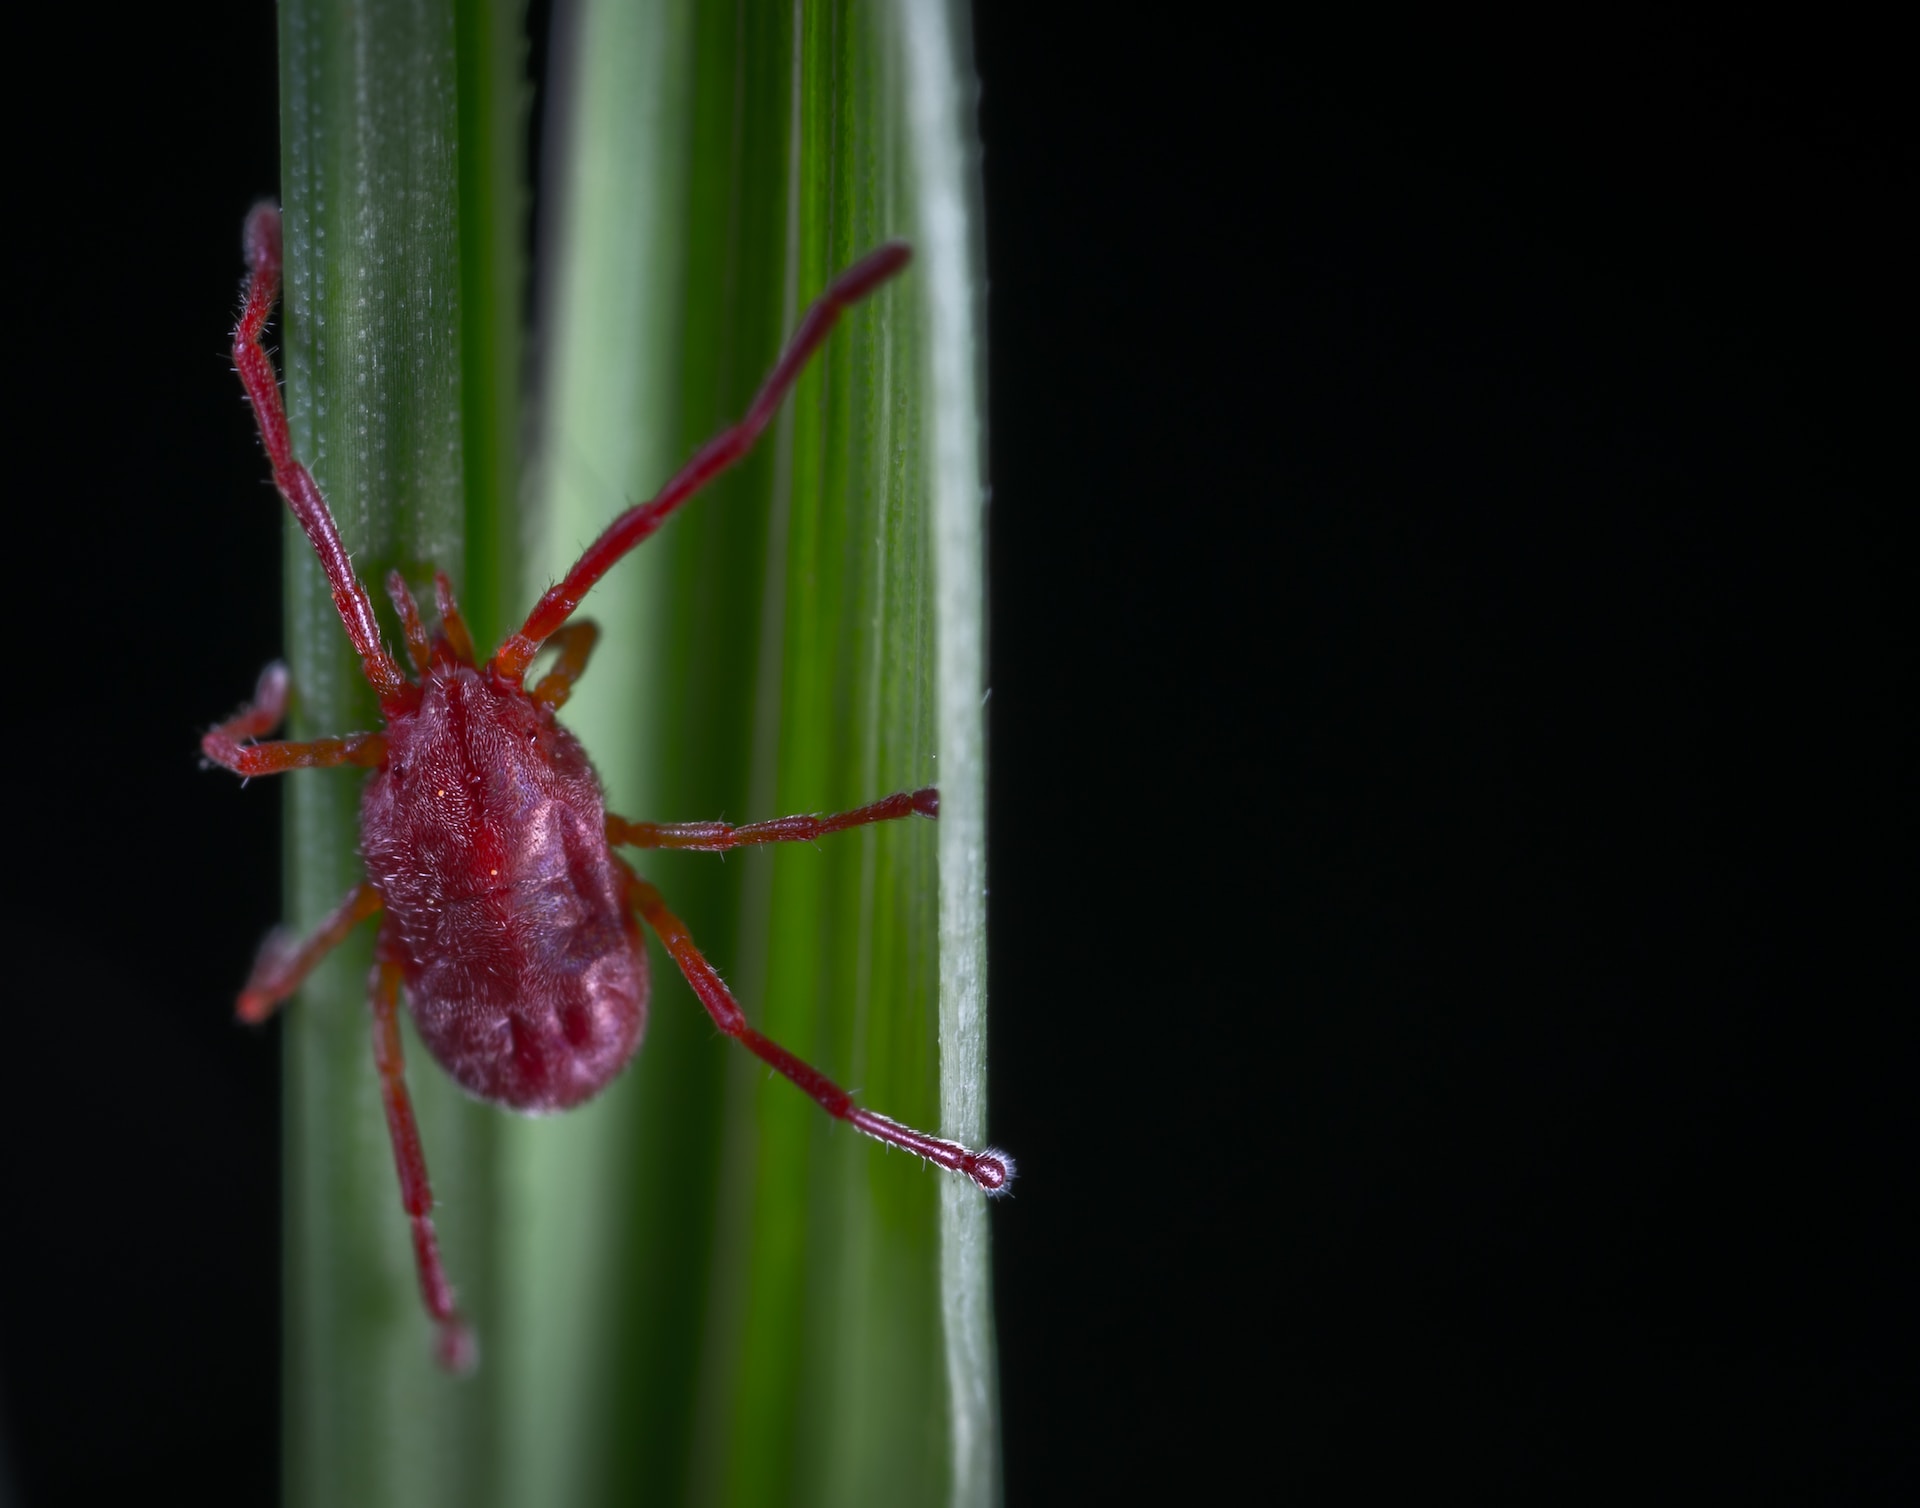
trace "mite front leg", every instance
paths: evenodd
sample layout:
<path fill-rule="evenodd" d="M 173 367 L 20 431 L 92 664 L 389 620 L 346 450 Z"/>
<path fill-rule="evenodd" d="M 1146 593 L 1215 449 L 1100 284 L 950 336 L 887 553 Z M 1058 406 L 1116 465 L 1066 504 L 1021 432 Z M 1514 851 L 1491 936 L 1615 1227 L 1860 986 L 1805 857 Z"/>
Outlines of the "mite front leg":
<path fill-rule="evenodd" d="M 469 630 L 457 606 L 450 579 L 442 569 L 435 572 L 435 588 L 436 608 L 441 619 L 441 628 L 458 662 L 464 665 L 476 664 L 475 649 Z"/>
<path fill-rule="evenodd" d="M 386 579 L 386 590 L 401 620 L 404 640 L 416 672 L 424 678 L 431 665 L 432 642 L 419 613 L 418 605 L 402 574 L 397 569 L 390 571 Z"/>
<path fill-rule="evenodd" d="M 278 297 L 282 270 L 282 236 L 278 207 L 262 202 L 250 212 L 242 235 L 248 272 L 241 315 L 232 336 L 234 364 L 251 403 L 277 487 L 313 547 L 330 586 L 333 602 L 387 718 L 417 707 L 417 694 L 382 642 L 370 599 L 353 573 L 350 558 L 320 489 L 307 468 L 295 457 L 276 372 L 262 342 L 262 333 Z"/>
<path fill-rule="evenodd" d="M 498 648 L 491 662 L 497 674 L 518 685 L 542 645 L 574 613 L 583 597 L 617 561 L 656 531 L 670 515 L 720 473 L 747 456 L 813 353 L 819 348 L 844 312 L 902 270 L 912 257 L 909 247 L 895 241 L 875 249 L 832 280 L 806 312 L 794 334 L 741 420 L 706 442 L 652 500 L 631 507 L 612 522 L 561 581 L 547 590 L 523 625 Z"/>
<path fill-rule="evenodd" d="M 266 666 L 258 679 L 252 701 L 205 736 L 203 747 L 216 740 L 228 745 L 255 739 L 274 731 L 284 719 L 290 687 L 290 672 L 284 661 L 273 661 Z"/>
<path fill-rule="evenodd" d="M 552 668 L 537 684 L 531 694 L 531 700 L 556 710 L 568 700 L 574 685 L 584 672 L 599 637 L 598 627 L 589 620 L 575 620 L 564 625 L 547 640 L 547 645 L 556 647 L 558 652 Z"/>
<path fill-rule="evenodd" d="M 672 849 L 721 853 L 738 847 L 781 842 L 807 841 L 860 826 L 917 815 L 938 818 L 938 791 L 932 787 L 910 792 L 900 792 L 860 808 L 837 814 L 788 816 L 739 826 L 718 822 L 661 824 L 636 822 L 608 813 L 605 826 L 609 843 L 646 849 Z"/>
<path fill-rule="evenodd" d="M 425 1158 L 405 1078 L 398 1008 L 402 977 L 400 965 L 391 954 L 387 931 L 384 927 L 370 984 L 374 1054 L 404 1208 L 409 1220 L 419 1284 L 428 1312 L 440 1329 L 434 1355 L 442 1368 L 455 1373 L 470 1372 L 477 1363 L 477 1345 L 470 1327 L 459 1313 L 440 1256 L 431 1214 L 433 1202 Z"/>
<path fill-rule="evenodd" d="M 362 882 L 354 887 L 310 936 L 297 943 L 281 928 L 269 934 L 258 955 L 248 981 L 238 997 L 236 1008 L 239 1019 L 253 1024 L 266 1020 L 280 1003 L 291 996 L 322 959 L 345 939 L 354 926 L 381 909 L 382 899 L 369 882 Z"/>
<path fill-rule="evenodd" d="M 991 1196 L 1006 1192 L 1014 1175 L 1013 1159 L 993 1148 L 975 1152 L 959 1144 L 912 1129 L 854 1104 L 852 1096 L 808 1064 L 750 1026 L 724 982 L 698 949 L 681 920 L 666 908 L 657 888 L 629 872 L 631 904 L 655 931 L 720 1030 L 737 1041 L 804 1091 L 831 1115 L 886 1144 L 902 1148 L 940 1166 L 963 1174 Z"/>
<path fill-rule="evenodd" d="M 203 737 L 202 748 L 204 757 L 244 777 L 282 773 L 295 768 L 321 768 L 347 764 L 376 768 L 385 761 L 386 739 L 381 733 L 361 733 L 304 742 L 249 742 L 277 728 L 285 716 L 290 675 L 284 662 L 269 663 L 257 683 L 253 701 Z"/>
<path fill-rule="evenodd" d="M 328 768 L 346 764 L 376 769 L 386 762 L 387 736 L 379 733 L 360 733 L 302 742 L 274 742 L 242 745 L 220 737 L 217 731 L 203 738 L 203 752 L 209 759 L 244 777 L 271 775 L 304 768 Z"/>

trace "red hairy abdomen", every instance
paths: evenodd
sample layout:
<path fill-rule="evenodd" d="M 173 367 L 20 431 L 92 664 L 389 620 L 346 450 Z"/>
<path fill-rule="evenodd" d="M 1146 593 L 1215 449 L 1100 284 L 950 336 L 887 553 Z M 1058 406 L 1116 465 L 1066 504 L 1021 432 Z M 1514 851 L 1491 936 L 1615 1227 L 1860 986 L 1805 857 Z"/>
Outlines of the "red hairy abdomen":
<path fill-rule="evenodd" d="M 527 1112 L 561 1110 L 585 1100 L 612 1080 L 637 1049 L 644 1029 L 648 990 L 645 951 L 627 897 L 627 877 L 606 843 L 603 795 L 579 742 L 522 692 L 469 667 L 436 668 L 426 677 L 420 709 L 390 724 L 388 764 L 369 781 L 362 799 L 362 856 L 387 913 L 385 938 L 399 948 L 410 1008 L 426 1047 L 458 1083 L 480 1098 Z"/>

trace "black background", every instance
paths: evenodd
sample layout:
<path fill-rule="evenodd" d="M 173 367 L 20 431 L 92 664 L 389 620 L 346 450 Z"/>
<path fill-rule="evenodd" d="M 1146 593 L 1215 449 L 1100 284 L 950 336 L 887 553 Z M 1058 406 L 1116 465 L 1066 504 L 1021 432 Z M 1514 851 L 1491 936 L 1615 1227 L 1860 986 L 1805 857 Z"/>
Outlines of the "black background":
<path fill-rule="evenodd" d="M 1916 1482 L 1912 877 L 1915 140 L 1888 40 L 1660 27 L 1259 35 L 1174 23 L 1116 34 L 987 4 L 977 18 L 992 298 L 994 1138 L 1023 1159 L 1018 1197 L 995 1209 L 1008 1498 L 1018 1503 L 1260 1491 L 1336 1500 L 1366 1484 L 1896 1496 Z M 268 1500 L 276 1473 L 276 1038 L 229 1025 L 228 991 L 276 909 L 276 808 L 197 768 L 193 743 L 278 647 L 277 520 L 224 350 L 244 209 L 277 181 L 271 8 L 234 4 L 148 18 L 46 13 L 14 37 L 7 551 L 16 688 L 6 747 L 11 885 L 0 1379 L 10 1486 L 37 1504 L 174 1480 L 207 1502 Z"/>

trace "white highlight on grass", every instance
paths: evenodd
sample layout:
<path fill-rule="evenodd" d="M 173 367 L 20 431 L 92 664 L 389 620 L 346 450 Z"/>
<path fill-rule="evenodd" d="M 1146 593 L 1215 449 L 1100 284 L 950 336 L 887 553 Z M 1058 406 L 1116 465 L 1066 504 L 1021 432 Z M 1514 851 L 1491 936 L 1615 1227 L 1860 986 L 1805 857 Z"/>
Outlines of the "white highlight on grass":
<path fill-rule="evenodd" d="M 939 833 L 941 1134 L 978 1146 L 985 1131 L 985 755 L 981 701 L 984 689 L 984 480 L 979 301 L 983 280 L 975 235 L 978 176 L 966 21 L 940 0 L 902 0 L 898 13 L 908 89 L 909 139 L 917 197 L 916 256 L 927 317 L 930 408 L 925 418 L 931 445 L 937 642 L 937 717 L 941 799 Z M 941 1188 L 941 1287 L 947 1361 L 952 1469 L 948 1501 L 957 1508 L 987 1508 L 998 1499 L 997 1381 L 993 1337 L 987 1204 L 966 1180 L 950 1179 Z"/>

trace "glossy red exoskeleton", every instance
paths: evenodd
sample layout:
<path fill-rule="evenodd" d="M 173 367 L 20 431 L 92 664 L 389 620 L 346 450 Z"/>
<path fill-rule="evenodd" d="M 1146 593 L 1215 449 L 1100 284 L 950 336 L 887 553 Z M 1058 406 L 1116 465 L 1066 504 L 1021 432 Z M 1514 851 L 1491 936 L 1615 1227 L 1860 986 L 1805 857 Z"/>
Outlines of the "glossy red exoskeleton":
<path fill-rule="evenodd" d="M 754 1028 L 658 891 L 613 852 L 614 845 L 720 852 L 745 845 L 810 839 L 870 823 L 938 813 L 936 790 L 905 791 L 850 812 L 748 823 L 639 823 L 606 813 L 600 782 L 579 743 L 554 717 L 584 669 L 597 635 L 592 623 L 569 620 L 587 590 L 711 478 L 746 454 L 842 312 L 900 271 L 911 255 L 899 242 L 880 247 L 833 280 L 812 307 L 743 418 L 702 447 L 654 499 L 622 512 L 487 662 L 479 661 L 444 572 L 434 578 L 439 631 L 429 634 L 411 592 L 396 571 L 387 582 L 417 681 L 388 652 L 319 486 L 293 452 L 276 376 L 260 337 L 279 293 L 282 238 L 277 207 L 262 203 L 248 217 L 244 238 L 248 277 L 232 349 L 281 493 L 320 559 L 338 611 L 385 718 L 385 731 L 300 742 L 255 742 L 282 721 L 290 685 L 284 665 L 268 667 L 250 704 L 202 739 L 206 757 L 245 777 L 348 764 L 373 770 L 361 800 L 361 850 L 368 874 L 307 939 L 269 938 L 237 1003 L 242 1020 L 263 1021 L 360 920 L 381 915 L 370 987 L 376 1064 L 423 1296 L 439 1329 L 438 1358 L 454 1370 L 471 1366 L 477 1352 L 438 1255 L 424 1155 L 405 1082 L 397 1008 L 403 993 L 427 1049 L 469 1093 L 528 1114 L 568 1109 L 606 1087 L 641 1044 L 650 988 L 640 920 L 651 926 L 718 1026 L 838 1117 L 871 1136 L 965 1175 L 991 1195 L 1005 1191 L 1013 1175 L 1012 1159 L 918 1132 L 855 1105 L 848 1093 Z M 554 665 L 529 692 L 522 683 L 537 653 L 551 643 Z"/>

